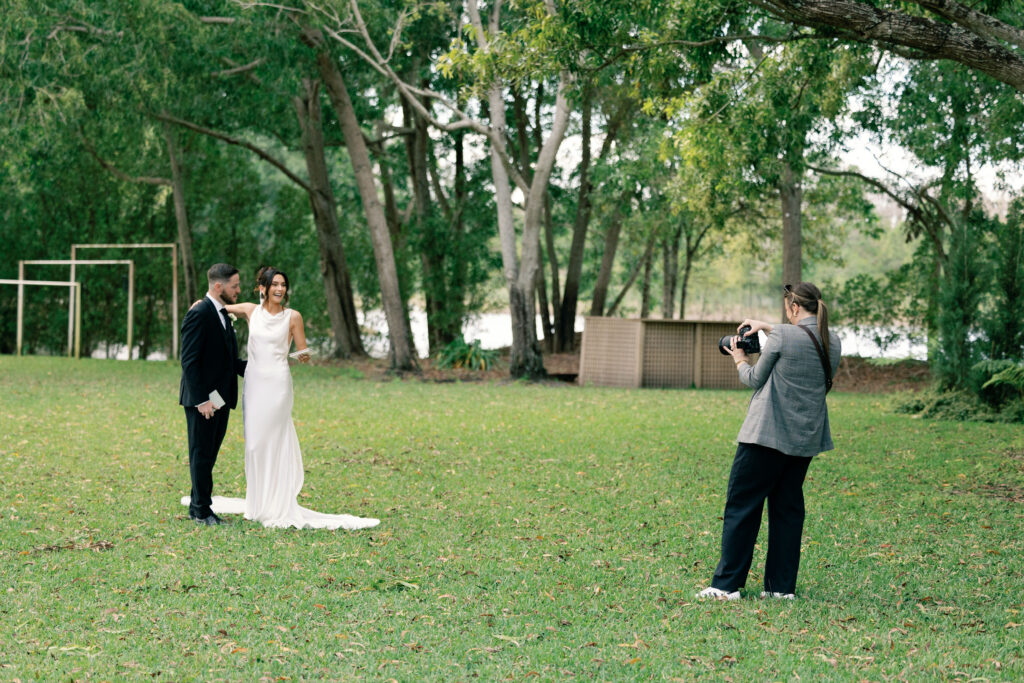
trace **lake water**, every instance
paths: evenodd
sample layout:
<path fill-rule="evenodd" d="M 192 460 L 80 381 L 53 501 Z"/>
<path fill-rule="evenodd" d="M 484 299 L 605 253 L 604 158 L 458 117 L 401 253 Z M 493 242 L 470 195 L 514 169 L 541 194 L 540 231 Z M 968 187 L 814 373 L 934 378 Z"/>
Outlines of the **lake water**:
<path fill-rule="evenodd" d="M 872 341 L 870 333 L 858 333 L 839 327 L 836 332 L 840 336 L 844 354 L 865 357 L 905 358 L 926 359 L 927 351 L 925 344 L 911 344 L 905 340 L 890 346 L 883 351 Z M 508 313 L 487 313 L 476 315 L 463 326 L 464 338 L 469 342 L 479 340 L 482 347 L 486 349 L 508 347 L 512 344 L 511 318 Z M 426 317 L 424 311 L 414 310 L 409 317 L 418 356 L 425 357 L 428 349 Z M 386 331 L 387 327 L 382 311 L 372 311 L 360 320 L 366 327 Z M 383 357 L 387 350 L 386 333 L 372 339 L 367 349 L 373 357 Z M 584 318 L 578 315 L 575 321 L 575 330 L 582 333 L 584 326 Z M 541 328 L 540 316 L 537 317 L 537 330 Z"/>
<path fill-rule="evenodd" d="M 891 346 L 883 351 L 873 342 L 869 333 L 856 334 L 849 330 L 838 328 L 844 354 L 865 357 L 909 358 L 924 359 L 928 356 L 925 343 L 911 344 L 905 340 Z M 463 335 L 468 342 L 478 341 L 484 349 L 508 347 L 512 344 L 511 318 L 508 313 L 486 313 L 473 316 L 463 327 Z M 372 357 L 384 357 L 387 352 L 387 326 L 383 311 L 374 310 L 359 314 L 359 321 L 362 327 L 379 331 L 365 340 L 366 349 Z M 428 353 L 428 340 L 426 314 L 421 310 L 415 309 L 410 312 L 410 322 L 418 356 L 425 357 Z M 123 361 L 127 356 L 123 346 L 118 346 L 112 356 Z M 584 319 L 579 315 L 575 321 L 575 331 L 583 332 Z M 92 354 L 92 358 L 107 358 L 107 351 L 103 347 Z M 158 352 L 150 355 L 150 360 L 166 360 L 166 353 Z M 539 315 L 536 323 L 539 331 L 541 326 Z"/>

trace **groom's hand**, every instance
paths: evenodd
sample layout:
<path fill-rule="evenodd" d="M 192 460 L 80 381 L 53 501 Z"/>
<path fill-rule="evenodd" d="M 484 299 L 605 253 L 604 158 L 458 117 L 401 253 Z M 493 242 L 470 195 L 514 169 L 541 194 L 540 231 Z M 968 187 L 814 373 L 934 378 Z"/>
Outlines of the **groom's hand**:
<path fill-rule="evenodd" d="M 209 419 L 214 415 L 216 409 L 213 405 L 212 401 L 208 401 L 196 407 L 200 414 L 204 416 L 204 418 Z"/>

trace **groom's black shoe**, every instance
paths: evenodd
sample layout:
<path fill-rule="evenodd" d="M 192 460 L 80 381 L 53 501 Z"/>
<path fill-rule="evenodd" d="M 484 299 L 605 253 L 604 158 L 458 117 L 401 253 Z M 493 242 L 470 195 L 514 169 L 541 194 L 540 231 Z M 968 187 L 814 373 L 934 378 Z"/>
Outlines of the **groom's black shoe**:
<path fill-rule="evenodd" d="M 197 524 L 211 526 L 227 524 L 227 522 L 215 514 L 211 512 L 209 516 L 201 518 L 192 516 L 189 517 Z"/>

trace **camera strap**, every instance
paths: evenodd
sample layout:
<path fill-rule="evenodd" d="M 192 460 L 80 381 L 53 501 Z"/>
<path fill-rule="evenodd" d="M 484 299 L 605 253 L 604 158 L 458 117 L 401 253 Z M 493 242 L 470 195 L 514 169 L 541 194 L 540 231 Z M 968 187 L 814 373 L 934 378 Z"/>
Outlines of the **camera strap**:
<path fill-rule="evenodd" d="M 826 387 L 826 394 L 830 391 L 833 383 L 831 370 L 829 363 L 817 338 L 808 328 L 800 325 L 795 326 L 805 331 L 812 341 L 816 349 L 824 371 Z"/>

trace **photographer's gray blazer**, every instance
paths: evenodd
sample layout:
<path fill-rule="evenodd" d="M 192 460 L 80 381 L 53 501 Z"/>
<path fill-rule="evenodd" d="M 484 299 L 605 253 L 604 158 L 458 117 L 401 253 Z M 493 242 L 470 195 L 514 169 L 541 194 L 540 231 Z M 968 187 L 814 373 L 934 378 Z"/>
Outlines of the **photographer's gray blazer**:
<path fill-rule="evenodd" d="M 824 372 L 817 350 L 806 333 L 789 324 L 776 324 L 768 335 L 756 365 L 742 364 L 738 366 L 740 380 L 746 385 L 756 389 L 751 399 L 746 418 L 737 437 L 738 442 L 759 444 L 789 455 L 810 457 L 833 448 L 825 399 L 826 391 Z M 838 336 L 830 332 L 830 362 L 833 377 L 840 363 L 841 345 Z M 808 327 L 820 341 L 815 316 L 800 320 L 798 325 Z"/>

